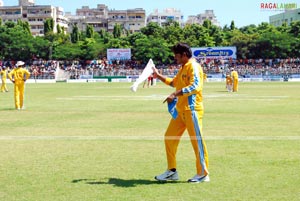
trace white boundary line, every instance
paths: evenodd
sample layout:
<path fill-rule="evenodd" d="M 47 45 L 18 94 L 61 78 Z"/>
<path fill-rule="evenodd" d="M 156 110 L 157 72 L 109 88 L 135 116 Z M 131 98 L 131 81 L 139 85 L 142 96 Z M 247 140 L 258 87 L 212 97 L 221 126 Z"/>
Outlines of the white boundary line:
<path fill-rule="evenodd" d="M 81 96 L 61 97 L 57 97 L 56 100 L 61 101 L 65 101 L 84 100 L 84 101 L 88 100 L 92 101 L 103 100 L 121 100 L 125 99 L 132 100 L 159 100 L 163 99 L 167 96 L 165 95 L 158 94 L 155 94 L 147 96 L 135 95 L 114 96 Z M 209 100 L 214 99 L 214 101 L 218 100 L 225 101 L 234 99 L 235 100 L 241 100 L 266 101 L 274 101 L 289 98 L 288 96 L 254 96 L 243 94 L 215 94 L 213 95 L 205 95 L 205 99 Z"/>
<path fill-rule="evenodd" d="M 10 141 L 27 140 L 31 141 L 36 140 L 88 140 L 111 141 L 116 140 L 128 141 L 139 140 L 160 140 L 158 141 L 164 140 L 164 136 L 0 136 L 0 141 Z M 300 136 L 208 136 L 204 137 L 205 140 L 224 141 L 228 140 L 229 141 L 293 141 L 297 140 L 296 141 L 300 140 Z M 190 140 L 189 136 L 183 136 L 182 135 L 181 140 Z M 174 139 L 172 137 L 168 139 Z"/>

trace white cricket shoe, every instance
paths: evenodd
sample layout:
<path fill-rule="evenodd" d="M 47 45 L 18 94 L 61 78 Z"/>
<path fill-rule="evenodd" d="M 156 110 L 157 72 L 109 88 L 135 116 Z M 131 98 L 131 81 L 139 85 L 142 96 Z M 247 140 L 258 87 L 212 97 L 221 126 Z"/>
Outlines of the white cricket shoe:
<path fill-rule="evenodd" d="M 173 180 L 174 181 L 179 179 L 178 172 L 176 171 L 174 172 L 170 170 L 166 170 L 163 174 L 156 176 L 155 177 L 156 180 L 161 181 Z"/>
<path fill-rule="evenodd" d="M 194 177 L 188 180 L 188 182 L 193 183 L 208 182 L 210 181 L 209 175 L 195 175 Z"/>

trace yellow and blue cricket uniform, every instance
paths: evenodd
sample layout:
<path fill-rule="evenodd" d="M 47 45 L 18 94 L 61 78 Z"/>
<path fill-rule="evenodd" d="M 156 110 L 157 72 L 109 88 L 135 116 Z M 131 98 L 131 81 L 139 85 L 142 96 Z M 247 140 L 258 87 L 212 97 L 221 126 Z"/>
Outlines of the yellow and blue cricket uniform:
<path fill-rule="evenodd" d="M 8 90 L 6 84 L 7 74 L 7 70 L 5 69 L 3 69 L 0 73 L 2 81 L 1 90 L 3 92 L 7 92 Z"/>
<path fill-rule="evenodd" d="M 176 119 L 172 118 L 165 134 L 165 146 L 167 155 L 168 169 L 176 168 L 176 153 L 180 138 L 183 134 L 186 128 L 189 134 L 196 158 L 196 167 L 198 175 L 208 175 L 208 154 L 205 142 L 202 135 L 202 119 L 204 111 L 203 102 L 202 92 L 203 84 L 203 72 L 202 68 L 199 63 L 197 63 L 195 59 L 191 58 L 184 66 L 182 66 L 177 75 L 173 78 L 166 78 L 165 83 L 166 84 L 176 88 L 176 90 L 182 90 L 183 95 L 177 97 L 176 109 L 178 114 Z"/>
<path fill-rule="evenodd" d="M 237 71 L 232 71 L 231 74 L 231 76 L 233 80 L 233 92 L 237 92 L 238 90 L 238 75 Z"/>
<path fill-rule="evenodd" d="M 30 76 L 30 72 L 25 69 L 21 67 L 19 67 L 14 69 L 8 74 L 8 78 L 13 82 L 14 80 L 14 87 L 15 103 L 15 107 L 16 109 L 20 109 L 23 107 L 24 95 L 24 90 L 25 82 Z"/>

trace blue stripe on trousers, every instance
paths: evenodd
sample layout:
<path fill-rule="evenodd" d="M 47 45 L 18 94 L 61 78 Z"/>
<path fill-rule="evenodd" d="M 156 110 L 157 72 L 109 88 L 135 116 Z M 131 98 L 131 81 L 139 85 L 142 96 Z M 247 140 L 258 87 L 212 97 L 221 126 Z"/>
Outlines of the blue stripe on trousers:
<path fill-rule="evenodd" d="M 196 135 L 198 146 L 201 166 L 202 168 L 201 172 L 204 173 L 204 169 L 206 169 L 206 166 L 204 158 L 204 149 L 202 139 L 200 128 L 200 126 L 198 120 L 198 116 L 196 111 L 192 111 L 192 117 L 194 124 L 194 130 L 195 128 Z"/>

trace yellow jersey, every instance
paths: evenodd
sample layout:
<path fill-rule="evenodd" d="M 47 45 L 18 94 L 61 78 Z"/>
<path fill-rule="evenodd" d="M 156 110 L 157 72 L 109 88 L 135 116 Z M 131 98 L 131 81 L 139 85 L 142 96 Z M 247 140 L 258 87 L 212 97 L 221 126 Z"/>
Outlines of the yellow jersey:
<path fill-rule="evenodd" d="M 7 74 L 7 70 L 5 69 L 4 71 L 3 69 L 0 73 L 2 80 L 6 80 Z"/>
<path fill-rule="evenodd" d="M 20 67 L 13 69 L 8 75 L 8 77 L 11 81 L 14 80 L 16 84 L 22 83 L 30 77 L 30 72 L 25 69 L 21 67 Z"/>
<path fill-rule="evenodd" d="M 178 101 L 176 105 L 176 109 L 180 112 L 180 111 L 191 110 L 203 110 L 203 98 L 202 94 L 203 82 L 203 70 L 201 66 L 195 59 L 191 58 L 185 65 L 181 67 L 179 71 L 175 76 L 174 78 L 166 78 L 165 83 L 176 88 L 176 90 L 182 90 L 183 95 L 182 96 L 178 96 Z"/>

